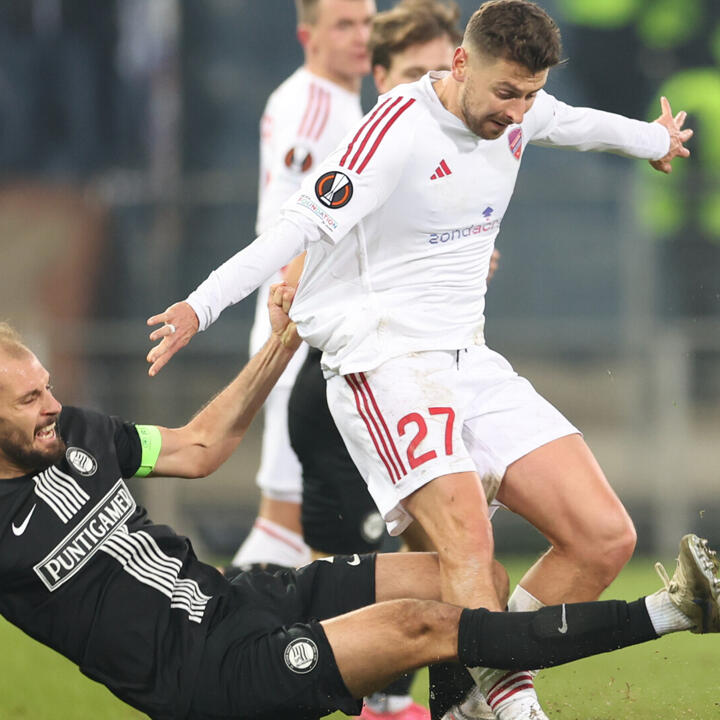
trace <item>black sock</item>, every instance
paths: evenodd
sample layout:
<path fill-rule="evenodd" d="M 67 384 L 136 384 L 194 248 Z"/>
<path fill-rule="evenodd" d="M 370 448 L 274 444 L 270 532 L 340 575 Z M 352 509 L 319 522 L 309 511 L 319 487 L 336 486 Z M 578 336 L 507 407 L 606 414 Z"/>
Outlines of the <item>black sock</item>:
<path fill-rule="evenodd" d="M 534 612 L 493 613 L 483 609 L 462 611 L 459 627 L 458 651 L 460 661 L 467 667 L 479 666 L 510 670 L 537 669 L 558 665 L 592 655 L 610 651 L 657 638 L 644 603 L 642 599 L 631 603 L 619 601 L 591 602 L 546 607 Z"/>
<path fill-rule="evenodd" d="M 432 720 L 440 720 L 443 716 L 452 706 L 461 702 L 474 684 L 471 677 L 463 665 L 456 663 L 439 663 L 429 666 L 429 703 Z"/>

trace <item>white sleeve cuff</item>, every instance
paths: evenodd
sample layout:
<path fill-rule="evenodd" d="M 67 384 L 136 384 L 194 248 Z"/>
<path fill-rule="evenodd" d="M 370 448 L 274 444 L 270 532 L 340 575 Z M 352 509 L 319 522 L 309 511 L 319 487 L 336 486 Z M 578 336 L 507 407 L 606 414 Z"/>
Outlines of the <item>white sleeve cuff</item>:
<path fill-rule="evenodd" d="M 248 246 L 236 254 L 215 270 L 185 300 L 194 309 L 199 321 L 199 330 L 204 330 L 214 322 L 225 308 L 242 300 L 255 290 L 260 284 L 304 251 L 307 243 L 320 238 L 323 232 L 312 223 L 299 216 L 294 215 L 290 217 L 283 216 Z"/>

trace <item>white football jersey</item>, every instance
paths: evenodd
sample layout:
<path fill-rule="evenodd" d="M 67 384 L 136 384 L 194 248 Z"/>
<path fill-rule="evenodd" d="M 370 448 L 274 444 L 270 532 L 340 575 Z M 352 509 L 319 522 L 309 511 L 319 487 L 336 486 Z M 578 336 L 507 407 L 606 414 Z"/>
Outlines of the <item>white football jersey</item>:
<path fill-rule="evenodd" d="M 317 77 L 301 66 L 269 96 L 261 121 L 259 201 L 256 230 L 259 235 L 276 219 L 282 206 L 299 187 L 304 177 L 332 152 L 345 135 L 362 117 L 359 94 L 351 92 L 327 80 Z M 259 287 L 254 322 L 250 337 L 250 354 L 257 353 L 271 332 L 266 304 L 270 285 L 283 279 L 279 272 Z M 305 352 L 298 352 L 277 384 L 291 385 L 304 358 Z"/>
<path fill-rule="evenodd" d="M 520 125 L 513 125 L 496 140 L 482 140 L 442 105 L 431 83 L 443 76 L 433 72 L 415 83 L 399 86 L 380 98 L 377 105 L 346 137 L 337 150 L 304 181 L 301 189 L 285 204 L 284 213 L 301 213 L 323 230 L 328 242 L 309 243 L 305 267 L 291 313 L 304 340 L 324 351 L 323 363 L 326 374 L 345 374 L 372 369 L 392 357 L 417 351 L 461 348 L 484 343 L 484 311 L 487 274 L 496 236 L 513 192 L 522 156 L 529 142 L 583 149 L 609 150 L 635 157 L 660 158 L 668 151 L 669 135 L 661 126 L 585 108 L 572 108 L 541 91 Z"/>

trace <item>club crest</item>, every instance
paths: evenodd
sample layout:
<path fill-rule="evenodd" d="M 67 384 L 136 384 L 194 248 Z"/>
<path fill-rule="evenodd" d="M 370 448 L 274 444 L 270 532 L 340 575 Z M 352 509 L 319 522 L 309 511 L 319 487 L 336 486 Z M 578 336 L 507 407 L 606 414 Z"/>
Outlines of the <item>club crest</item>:
<path fill-rule="evenodd" d="M 284 654 L 284 659 L 287 666 L 290 670 L 298 674 L 306 674 L 312 671 L 318 663 L 318 649 L 315 643 L 309 638 L 300 638 L 292 641 L 287 645 Z"/>
<path fill-rule="evenodd" d="M 520 160 L 522 152 L 522 129 L 518 127 L 511 130 L 508 134 L 508 140 L 509 148 L 513 155 L 518 160 Z"/>

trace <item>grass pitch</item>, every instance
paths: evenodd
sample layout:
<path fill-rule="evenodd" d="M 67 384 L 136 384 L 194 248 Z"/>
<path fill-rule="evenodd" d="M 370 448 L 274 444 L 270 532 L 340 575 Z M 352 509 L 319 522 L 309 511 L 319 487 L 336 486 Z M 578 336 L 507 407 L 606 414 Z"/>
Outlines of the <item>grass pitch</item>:
<path fill-rule="evenodd" d="M 546 711 L 553 720 L 720 720 L 720 635 L 701 637 L 682 632 L 654 642 L 585 660 L 541 673 L 537 680 L 538 693 Z M 75 667 L 53 652 L 41 646 L 0 619 L 0 720 L 135 720 L 146 717 L 117 700 L 104 688 L 82 676 Z M 631 600 L 660 587 L 650 560 L 640 559 L 632 562 L 608 591 L 605 597 Z M 506 559 L 512 582 L 516 582 L 530 562 L 525 560 Z M 426 675 L 420 672 L 414 686 L 419 702 L 427 700 Z M 665 565 L 671 571 L 675 563 L 669 558 Z M 337 713 L 329 717 L 336 719 L 346 717 Z"/>

